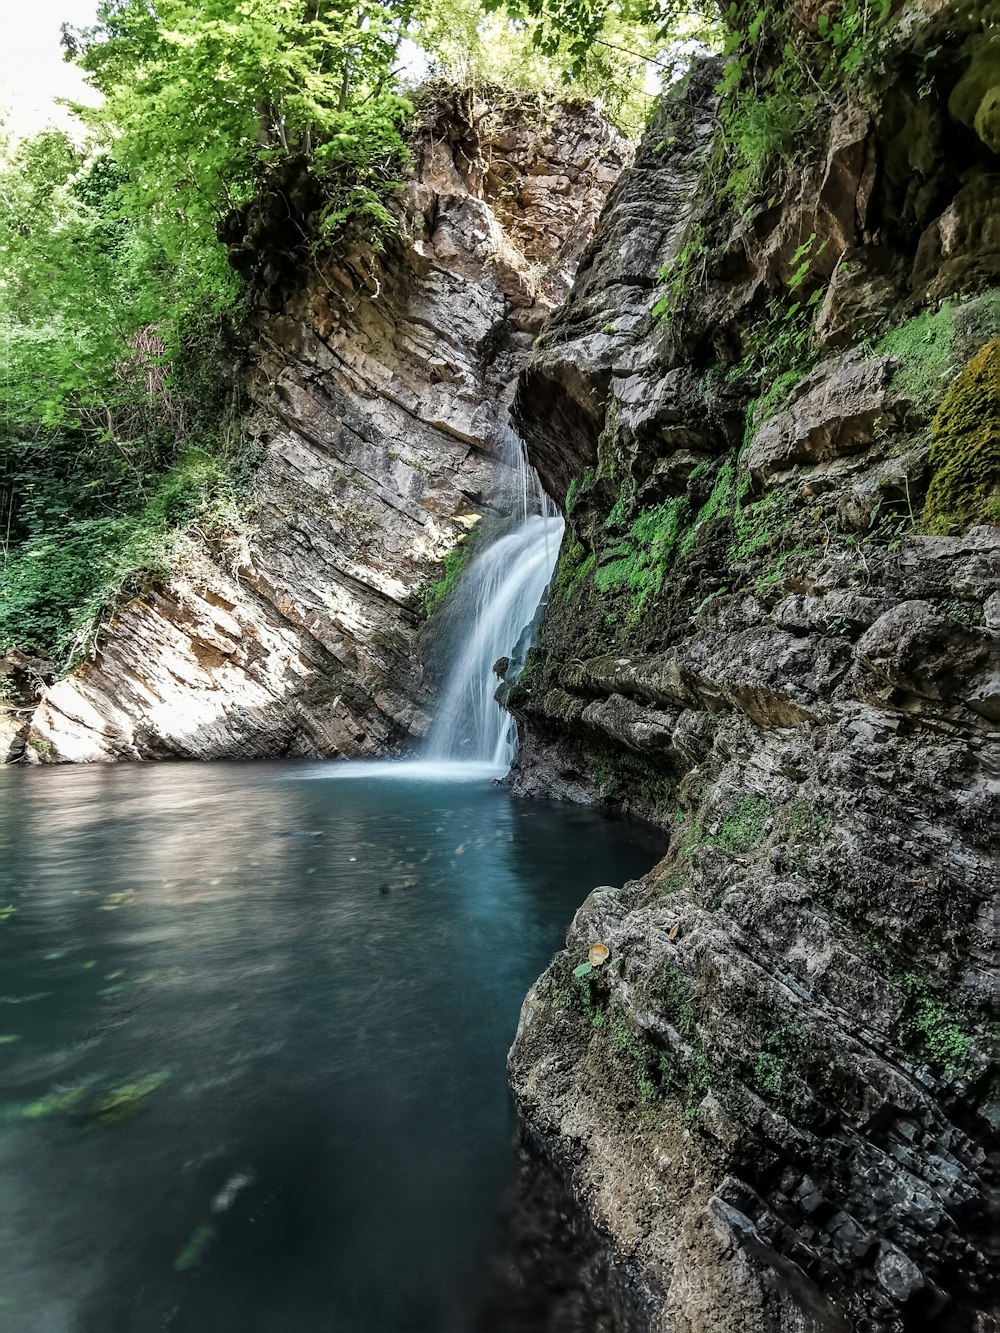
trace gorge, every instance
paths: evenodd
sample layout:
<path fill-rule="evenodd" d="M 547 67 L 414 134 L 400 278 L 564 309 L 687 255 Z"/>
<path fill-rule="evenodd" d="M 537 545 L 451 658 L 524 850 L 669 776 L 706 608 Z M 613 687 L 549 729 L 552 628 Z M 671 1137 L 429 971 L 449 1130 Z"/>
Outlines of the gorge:
<path fill-rule="evenodd" d="M 518 1112 L 525 1225 L 490 1308 L 425 1306 L 414 1328 L 756 1333 L 986 1333 L 996 1326 L 996 889 L 1000 596 L 1000 82 L 994 4 L 924 0 L 885 8 L 866 80 L 849 78 L 847 35 L 832 58 L 843 89 L 815 92 L 807 145 L 789 137 L 778 186 L 734 155 L 733 95 L 780 110 L 783 49 L 766 27 L 722 56 L 706 50 L 663 96 L 637 148 L 586 103 L 436 87 L 422 114 L 411 178 L 391 199 L 396 229 L 382 249 L 344 241 L 319 258 L 282 253 L 289 219 L 266 193 L 228 226 L 231 257 L 256 283 L 247 427 L 258 448 L 252 526 L 228 540 L 193 531 L 175 568 L 113 605 L 86 658 L 58 680 L 26 654 L 7 659 L 18 695 L 0 708 L 7 841 L 38 804 L 85 842 L 104 815 L 89 795 L 57 816 L 59 786 L 76 780 L 134 802 L 129 773 L 153 771 L 181 840 L 187 799 L 164 767 L 59 768 L 108 760 L 336 760 L 206 770 L 194 781 L 233 823 L 211 881 L 192 862 L 141 903 L 160 987 L 179 936 L 160 919 L 173 900 L 204 895 L 205 956 L 224 960 L 226 1004 L 261 995 L 266 1039 L 290 1052 L 289 1086 L 322 1117 L 335 1102 L 337 1052 L 327 1044 L 310 1083 L 308 1011 L 322 1002 L 291 964 L 304 956 L 323 978 L 343 946 L 347 995 L 399 986 L 400 1031 L 352 1011 L 349 1041 L 386 1043 L 372 1101 L 392 1103 L 393 1073 L 420 1089 L 419 1049 L 459 1045 L 455 1068 L 425 1076 L 459 1099 L 463 1060 L 490 1089 L 486 1193 L 500 1194 L 503 1022 L 475 1043 L 462 1020 L 529 988 L 506 1067 Z M 225 924 L 243 875 L 258 931 L 289 942 L 279 963 L 247 945 L 267 984 L 241 974 Z M 83 1123 L 145 1099 L 131 1055 L 62 1108 Z M 39 937 L 22 989 L 40 993 L 56 894 L 10 901 Z M 206 1197 L 246 1170 L 233 1147 L 200 1143 L 195 1161 Z M 807 4 L 783 12 L 788 41 L 822 41 L 839 6 Z M 90 906 L 128 912 L 139 860 L 126 858 Z M 148 1276 L 152 1316 L 178 1300 L 179 1328 L 202 1327 L 177 1282 Z M 282 1098 L 253 1053 L 233 1065 L 251 1103 Z M 551 1242 L 576 1256 L 564 1297 L 529 1313 L 516 1302 L 564 1277 Z M 23 1077 L 38 1105 L 56 1040 L 47 1032 Z M 185 1193 L 177 1229 L 229 1254 Z M 8 859 L 18 885 L 56 883 L 57 865 Z M 115 974 L 117 941 L 90 917 L 84 936 Z M 314 942 L 280 896 L 288 876 L 317 924 Z M 228 1057 L 221 1017 L 194 1063 L 207 1069 Z M 408 1327 L 398 1306 L 375 1316 L 368 1293 L 369 1330 Z M 401 918 L 385 937 L 370 916 L 372 900 Z M 342 921 L 323 902 L 313 871 L 341 895 Z M 203 1269 L 221 1311 L 227 1270 Z M 199 848 L 211 847 L 212 822 L 192 812 Z M 285 999 L 304 1027 L 279 1037 Z M 331 1291 L 291 1317 L 318 1320 Z M 286 858 L 261 839 L 300 837 Z"/>

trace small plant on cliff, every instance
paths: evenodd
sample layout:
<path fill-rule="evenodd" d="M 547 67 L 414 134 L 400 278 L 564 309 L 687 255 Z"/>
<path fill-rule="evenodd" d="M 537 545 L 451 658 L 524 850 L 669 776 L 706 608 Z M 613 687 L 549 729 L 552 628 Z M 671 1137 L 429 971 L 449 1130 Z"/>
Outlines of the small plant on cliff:
<path fill-rule="evenodd" d="M 595 587 L 602 592 L 620 588 L 627 589 L 631 594 L 628 612 L 630 622 L 635 623 L 641 618 L 649 600 L 661 592 L 684 531 L 688 502 L 686 496 L 676 496 L 658 505 L 641 510 L 630 525 L 624 538 L 612 545 L 595 571 L 593 578 Z"/>
<path fill-rule="evenodd" d="M 793 162 L 808 148 L 817 125 L 878 72 L 880 47 L 892 13 L 891 0 L 848 0 L 820 12 L 812 29 L 806 27 L 797 9 L 778 4 L 734 0 L 725 15 L 729 33 L 726 50 L 730 57 L 719 91 L 723 99 L 722 134 L 714 169 L 721 197 L 742 206 L 768 192 L 776 193 Z"/>
<path fill-rule="evenodd" d="M 474 542 L 467 537 L 445 554 L 443 565 L 443 575 L 431 583 L 424 595 L 424 604 L 425 614 L 428 618 L 436 612 L 453 593 L 462 574 L 475 553 Z"/>
<path fill-rule="evenodd" d="M 741 799 L 737 808 L 723 818 L 718 833 L 706 838 L 706 842 L 719 846 L 731 852 L 742 852 L 754 850 L 761 845 L 766 836 L 768 822 L 772 814 L 772 807 L 765 799 L 749 791 Z"/>
<path fill-rule="evenodd" d="M 924 979 L 912 971 L 901 973 L 899 981 L 905 996 L 904 1010 L 899 1022 L 898 1033 L 903 1044 L 916 1049 L 950 1076 L 966 1074 L 969 1069 L 969 1057 L 972 1044 L 971 1038 L 963 1032 L 949 1006 L 935 993 Z"/>

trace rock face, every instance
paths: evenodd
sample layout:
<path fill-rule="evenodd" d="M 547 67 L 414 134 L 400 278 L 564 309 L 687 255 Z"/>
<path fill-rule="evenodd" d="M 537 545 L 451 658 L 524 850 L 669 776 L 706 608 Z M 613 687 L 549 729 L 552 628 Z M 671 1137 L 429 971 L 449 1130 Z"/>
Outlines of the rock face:
<path fill-rule="evenodd" d="M 249 538 L 222 548 L 193 537 L 172 579 L 116 609 L 89 662 L 46 692 L 34 718 L 26 758 L 43 761 L 372 754 L 423 732 L 427 693 L 415 644 L 424 588 L 444 555 L 488 507 L 495 454 L 513 385 L 539 325 L 565 294 L 608 190 L 630 154 L 628 146 L 593 110 L 503 98 L 502 110 L 471 96 L 439 91 L 417 141 L 415 177 L 395 201 L 399 230 L 382 255 L 348 245 L 287 281 L 270 273 L 251 389 L 260 408 L 251 427 L 264 457 L 255 481 L 256 518 Z"/>
<path fill-rule="evenodd" d="M 517 413 L 533 459 L 569 513 L 563 550 L 537 643 L 508 699 L 522 733 L 514 790 L 601 803 L 655 820 L 671 837 L 667 858 L 641 881 L 594 890 L 576 916 L 562 951 L 527 997 L 509 1062 L 524 1120 L 548 1145 L 624 1266 L 642 1275 L 656 1331 L 942 1330 L 985 1333 L 998 1313 L 991 1269 L 997 1108 L 990 1095 L 990 1017 L 995 998 L 999 542 L 988 479 L 975 475 L 972 523 L 922 526 L 924 498 L 943 461 L 928 444 L 943 437 L 942 397 L 1000 330 L 1000 292 L 988 290 L 990 230 L 977 250 L 947 218 L 974 179 L 992 180 L 984 147 L 959 136 L 969 175 L 958 180 L 943 157 L 923 165 L 935 188 L 918 198 L 903 191 L 899 160 L 922 151 L 911 117 L 927 114 L 948 143 L 943 109 L 970 56 L 959 22 L 923 66 L 939 72 L 922 109 L 910 99 L 911 69 L 943 30 L 902 51 L 881 115 L 848 107 L 784 198 L 738 219 L 694 209 L 712 131 L 717 70 L 704 67 L 661 115 L 611 199 L 567 305 L 551 322 L 518 388 Z M 815 364 L 785 372 L 768 351 L 785 326 L 761 322 L 803 235 L 830 241 L 809 281 L 819 313 Z M 705 228 L 703 265 L 659 325 L 650 316 L 658 271 L 678 265 L 695 225 Z M 979 384 L 974 429 L 991 441 L 1000 422 Z M 611 950 L 606 964 L 588 968 L 588 949 L 599 941 Z M 922 303 L 957 290 L 944 308 Z"/>

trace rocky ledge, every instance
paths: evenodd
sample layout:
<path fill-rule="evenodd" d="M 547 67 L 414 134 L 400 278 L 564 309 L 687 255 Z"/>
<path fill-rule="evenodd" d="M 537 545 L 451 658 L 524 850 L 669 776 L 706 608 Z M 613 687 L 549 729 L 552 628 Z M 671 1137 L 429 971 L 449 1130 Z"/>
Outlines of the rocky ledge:
<path fill-rule="evenodd" d="M 517 411 L 533 457 L 568 512 L 565 542 L 536 647 L 507 698 L 522 732 L 514 790 L 601 803 L 654 821 L 670 835 L 668 856 L 641 881 L 593 891 L 575 918 L 565 947 L 526 998 L 509 1066 L 523 1118 L 567 1174 L 579 1199 L 645 1293 L 648 1326 L 659 1331 L 849 1330 L 982 1332 L 995 1326 L 996 1101 L 991 1071 L 995 976 L 999 583 L 1000 296 L 995 229 L 951 225 L 973 198 L 997 200 L 996 151 L 952 114 L 979 32 L 970 7 L 939 6 L 936 22 L 907 30 L 881 108 L 845 107 L 784 195 L 734 218 L 714 202 L 708 160 L 715 130 L 717 66 L 703 66 L 664 110 L 611 198 L 568 303 L 549 324 L 518 389 Z M 776 365 L 769 350 L 788 329 L 781 298 L 803 237 L 819 252 L 803 293 L 820 312 L 810 364 Z M 697 272 L 665 321 L 650 315 L 658 273 L 676 270 L 693 235 L 701 237 Z M 954 146 L 943 158 L 923 159 L 924 135 Z"/>
<path fill-rule="evenodd" d="M 444 556 L 489 508 L 495 459 L 514 383 L 542 321 L 564 297 L 608 191 L 632 150 L 594 110 L 574 104 L 438 88 L 424 102 L 424 124 L 416 134 L 414 176 L 395 202 L 398 231 L 381 253 L 345 243 L 320 262 L 302 254 L 294 239 L 309 225 L 301 182 L 260 200 L 239 223 L 232 262 L 256 275 L 263 292 L 250 388 L 259 410 L 247 425 L 264 457 L 253 486 L 257 510 L 247 537 L 211 543 L 194 530 L 173 577 L 114 609 L 95 642 L 93 658 L 44 692 L 31 724 L 21 712 L 3 722 L 4 756 L 46 762 L 157 758 L 230 758 L 378 754 L 425 729 L 427 690 L 416 645 L 424 591 Z"/>

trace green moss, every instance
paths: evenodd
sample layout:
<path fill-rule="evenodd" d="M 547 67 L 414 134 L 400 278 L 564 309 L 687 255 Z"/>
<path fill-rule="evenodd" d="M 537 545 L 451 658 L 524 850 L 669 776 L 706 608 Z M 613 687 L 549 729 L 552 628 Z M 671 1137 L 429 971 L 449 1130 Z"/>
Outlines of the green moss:
<path fill-rule="evenodd" d="M 916 1051 L 929 1061 L 943 1069 L 949 1076 L 957 1074 L 961 1076 L 969 1071 L 969 1053 L 972 1045 L 971 1038 L 963 1032 L 950 1006 L 938 995 L 933 992 L 929 984 L 915 972 L 909 971 L 896 978 L 904 990 L 905 998 L 904 1009 L 898 1024 L 897 1035 L 902 1045 Z"/>
<path fill-rule="evenodd" d="M 738 497 L 733 517 L 735 539 L 730 549 L 730 558 L 735 563 L 742 563 L 762 548 L 768 546 L 784 533 L 791 521 L 788 498 L 782 490 L 777 489 L 768 493 L 763 499 L 745 506 L 740 503 Z"/>
<path fill-rule="evenodd" d="M 444 558 L 442 576 L 430 584 L 424 596 L 425 613 L 428 618 L 437 611 L 453 592 L 462 573 L 470 561 L 474 553 L 474 543 L 467 539 L 462 539 Z"/>
<path fill-rule="evenodd" d="M 717 835 L 707 838 L 706 842 L 732 852 L 740 852 L 754 850 L 762 844 L 766 836 L 766 825 L 772 814 L 772 808 L 765 799 L 753 793 L 747 792 L 735 811 L 724 819 Z"/>
<path fill-rule="evenodd" d="M 933 473 L 923 512 L 923 522 L 931 532 L 947 532 L 968 527 L 981 521 L 1000 522 L 1000 337 L 989 342 L 972 357 L 950 387 L 933 421 L 930 459 Z"/>
<path fill-rule="evenodd" d="M 618 1055 L 635 1077 L 641 1107 L 648 1108 L 662 1097 L 660 1052 L 646 1036 L 632 1028 L 622 1012 L 616 1012 L 611 1016 L 610 1028 Z"/>
<path fill-rule="evenodd" d="M 787 839 L 791 860 L 797 872 L 804 877 L 808 877 L 810 869 L 810 853 L 829 830 L 832 822 L 829 814 L 818 809 L 811 802 L 802 801 L 792 805 L 787 818 Z M 822 896 L 814 878 L 814 890 Z"/>
<path fill-rule="evenodd" d="M 587 491 L 593 483 L 594 477 L 594 469 L 588 468 L 581 478 L 573 477 L 570 482 L 567 492 L 564 509 L 567 517 L 571 515 L 575 506 L 578 495 Z"/>
<path fill-rule="evenodd" d="M 593 554 L 588 555 L 586 549 L 574 533 L 570 531 L 567 542 L 556 569 L 552 586 L 552 600 L 569 601 L 590 572 L 596 562 Z"/>
<path fill-rule="evenodd" d="M 783 551 L 759 573 L 754 581 L 754 590 L 758 596 L 762 596 L 780 583 L 785 573 L 786 567 L 795 559 L 806 561 L 810 560 L 814 554 L 813 549 L 797 546 Z"/>
<path fill-rule="evenodd" d="M 788 812 L 788 836 L 790 840 L 804 841 L 814 841 L 830 828 L 831 818 L 829 814 L 819 810 L 811 802 L 801 801 L 794 804 Z"/>
<path fill-rule="evenodd" d="M 956 303 L 944 302 L 938 309 L 925 311 L 890 330 L 876 343 L 874 350 L 877 355 L 891 355 L 900 361 L 893 383 L 918 410 L 929 414 L 941 400 L 956 340 Z"/>
<path fill-rule="evenodd" d="M 656 992 L 660 1004 L 663 1017 L 674 1026 L 681 1035 L 690 1040 L 695 1034 L 695 1017 L 691 984 L 686 975 L 675 965 L 668 964 L 657 979 Z"/>
<path fill-rule="evenodd" d="M 732 503 L 735 479 L 735 463 L 729 458 L 719 470 L 713 489 L 708 499 L 699 511 L 692 526 L 684 533 L 679 545 L 679 555 L 683 556 L 694 546 L 703 527 L 713 519 L 729 513 Z"/>
<path fill-rule="evenodd" d="M 787 1114 L 794 1115 L 802 1109 L 802 1086 L 806 1072 L 807 1054 L 806 1032 L 800 1023 L 782 1010 L 756 1011 L 752 1004 L 747 1011 L 747 1035 L 756 1045 L 749 1049 L 744 1071 L 747 1083 L 770 1103 Z"/>
<path fill-rule="evenodd" d="M 515 680 L 507 693 L 505 706 L 512 711 L 523 708 L 544 675 L 544 656 L 535 645 L 529 651 L 524 667 Z"/>
<path fill-rule="evenodd" d="M 674 784 L 670 777 L 641 756 L 627 751 L 609 749 L 598 754 L 592 761 L 591 771 L 602 795 L 607 797 L 636 799 L 650 810 L 665 809 L 673 800 Z"/>
<path fill-rule="evenodd" d="M 635 492 L 635 484 L 631 477 L 626 477 L 621 486 L 618 499 L 606 518 L 604 526 L 609 529 L 614 529 L 622 524 L 631 507 Z"/>
<path fill-rule="evenodd" d="M 688 503 L 685 496 L 677 496 L 660 505 L 641 510 L 630 526 L 627 536 L 605 553 L 611 557 L 597 567 L 593 582 L 599 591 L 628 590 L 631 594 L 628 618 L 634 624 L 640 619 L 649 600 L 661 592 L 684 529 Z"/>
<path fill-rule="evenodd" d="M 746 411 L 746 425 L 744 437 L 745 446 L 753 435 L 768 420 L 784 408 L 788 402 L 792 391 L 811 369 L 811 363 L 806 361 L 798 364 L 771 379 L 766 390 L 748 403 Z"/>

